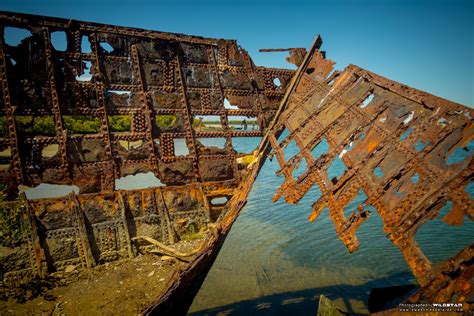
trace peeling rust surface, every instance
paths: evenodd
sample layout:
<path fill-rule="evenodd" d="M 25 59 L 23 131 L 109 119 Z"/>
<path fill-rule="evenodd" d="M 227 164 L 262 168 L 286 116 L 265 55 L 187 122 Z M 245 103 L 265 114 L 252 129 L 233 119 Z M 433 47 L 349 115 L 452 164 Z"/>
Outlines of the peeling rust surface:
<path fill-rule="evenodd" d="M 259 49 L 259 52 L 284 52 L 288 51 L 290 55 L 290 56 L 285 59 L 290 63 L 295 65 L 299 67 L 302 63 L 307 52 L 305 48 L 274 48 L 272 49 Z"/>
<path fill-rule="evenodd" d="M 463 284 L 472 277 L 472 247 L 468 247 L 455 259 L 449 260 L 439 267 L 434 267 L 415 242 L 415 234 L 422 225 L 439 215 L 441 208 L 448 202 L 452 203 L 451 211 L 441 220 L 450 225 L 462 225 L 465 219 L 474 220 L 474 201 L 466 191 L 467 185 L 473 180 L 474 163 L 471 150 L 474 139 L 474 110 L 392 81 L 353 65 L 348 66 L 344 71 L 330 75 L 334 64 L 319 51 L 322 41 L 318 38 L 295 76 L 294 83 L 289 88 L 266 140 L 281 168 L 277 174 L 285 177 L 285 181 L 274 195 L 274 201 L 283 198 L 289 203 L 298 203 L 313 186 L 317 186 L 323 195 L 315 202 L 309 220 L 314 222 L 324 210 L 328 210 L 339 238 L 352 253 L 360 246 L 355 232 L 371 214 L 369 207 L 373 207 L 383 220 L 385 234 L 399 248 L 413 273 L 423 288 L 419 296 L 433 301 L 440 300 L 444 302 L 468 297 L 472 287 Z M 350 214 L 344 208 L 362 191 L 367 198 Z M 451 161 L 450 157 L 458 149 L 469 152 L 462 161 Z M 338 160 L 345 169 L 343 173 L 329 175 L 332 165 Z M 285 148 L 293 142 L 299 149 L 298 153 L 290 158 L 285 153 Z M 308 167 L 298 176 L 294 176 L 304 159 Z M 462 270 L 462 277 L 457 278 L 457 274 L 446 271 Z M 327 150 L 318 150 L 320 144 L 326 144 Z M 265 153 L 270 149 L 263 147 Z"/>
<path fill-rule="evenodd" d="M 415 234 L 422 225 L 439 215 L 441 208 L 449 202 L 452 210 L 442 219 L 446 224 L 459 225 L 474 218 L 474 201 L 465 189 L 473 180 L 472 144 L 474 137 L 474 110 L 389 80 L 352 64 L 340 73 L 320 49 L 322 41 L 318 36 L 309 52 L 302 48 L 268 49 L 263 51 L 290 51 L 288 61 L 300 67 L 297 71 L 254 66 L 249 54 L 232 40 L 214 39 L 15 13 L 0 12 L 0 64 L 1 96 L 0 117 L 5 126 L 4 135 L 0 135 L 0 179 L 11 199 L 17 195 L 19 185 L 32 186 L 45 183 L 77 185 L 82 192 L 61 198 L 28 200 L 22 195 L 19 200 L 3 203 L 2 207 L 21 214 L 18 224 L 23 233 L 16 246 L 0 257 L 3 284 L 15 284 L 74 265 L 89 269 L 105 262 L 130 258 L 148 246 L 132 241 L 135 236 L 147 236 L 170 246 L 190 233 L 205 230 L 207 234 L 201 250 L 184 270 L 176 271 L 166 290 L 145 310 L 145 314 L 185 314 L 246 200 L 253 183 L 267 157 L 276 157 L 285 180 L 273 200 L 283 198 L 289 203 L 298 203 L 313 186 L 317 186 L 323 195 L 314 205 L 308 220 L 315 221 L 324 209 L 328 210 L 339 238 L 352 253 L 360 246 L 355 232 L 371 214 L 371 206 L 382 217 L 386 236 L 399 248 L 421 286 L 421 290 L 410 298 L 412 302 L 466 300 L 472 291 L 472 245 L 441 265 L 433 266 L 415 242 Z M 138 190 L 116 191 L 115 180 L 125 176 L 151 171 L 165 186 Z M 263 140 L 249 164 L 242 163 L 245 153 L 238 153 L 233 146 L 233 138 L 262 136 Z M 232 116 L 254 118 L 260 130 L 232 129 Z M 7 28 L 18 28 L 30 32 L 16 45 L 7 43 L 4 35 Z M 218 117 L 221 129 L 203 129 L 197 117 Z M 367 198 L 352 212 L 347 214 L 345 207 L 362 191 Z M 52 33 L 64 33 L 67 45 L 63 50 L 55 46 Z M 203 139 L 224 138 L 224 148 L 204 146 Z M 329 171 L 337 160 L 345 167 L 344 173 L 329 176 Z M 129 120 L 128 130 L 118 130 L 113 122 L 125 117 Z M 189 153 L 180 156 L 176 150 L 176 140 L 184 141 Z M 35 118 L 52 122 L 53 129 L 36 128 Z M 284 153 L 289 144 L 297 145 L 299 152 L 291 157 Z M 451 160 L 457 149 L 468 152 L 463 160 Z M 70 118 L 82 122 L 81 132 L 71 127 Z M 157 124 L 163 116 L 173 117 L 173 124 Z M 213 203 L 213 198 L 227 198 L 226 203 Z"/>
<path fill-rule="evenodd" d="M 77 185 L 83 193 L 89 193 L 114 190 L 114 179 L 139 172 L 151 171 L 166 185 L 177 185 L 207 181 L 240 180 L 235 160 L 237 154 L 232 145 L 232 137 L 259 137 L 271 121 L 294 71 L 255 66 L 248 54 L 232 40 L 211 39 L 76 21 L 19 14 L 0 13 L 1 34 L 7 28 L 23 29 L 32 33 L 15 46 L 7 44 L 4 39 L 0 43 L 0 74 L 2 81 L 2 105 L 0 115 L 6 119 L 7 132 L 0 142 L 0 151 L 11 150 L 10 166 L 1 170 L 0 179 L 11 187 L 21 184 L 32 186 L 42 183 L 71 184 Z M 19 130 L 18 119 L 27 116 L 50 117 L 54 122 L 54 132 L 31 132 Z M 99 127 L 96 131 L 81 134 L 66 127 L 67 117 L 95 119 Z M 238 130 L 230 128 L 228 116 L 247 116 L 256 120 L 260 131 Z M 193 128 L 194 118 L 215 116 L 221 122 L 222 130 L 208 131 Z M 198 139 L 221 137 L 227 141 L 224 151 L 199 150 Z M 114 131 L 110 120 L 125 115 L 130 121 L 129 131 Z M 174 139 L 184 139 L 190 155 L 176 156 Z M 64 34 L 67 45 L 65 50 L 56 49 L 52 40 L 53 33 Z M 163 127 L 156 124 L 156 118 L 165 114 L 176 118 L 174 126 Z M 43 149 L 51 145 L 59 146 L 57 152 L 52 158 L 42 155 Z M 131 149 L 123 143 L 137 142 L 141 144 Z M 235 107 L 231 109 L 224 107 L 224 98 Z M 280 80 L 280 87 L 272 83 L 275 78 Z M 216 171 L 226 169 L 225 175 Z"/>
<path fill-rule="evenodd" d="M 8 286 L 24 283 L 36 276 L 44 276 L 72 265 L 86 269 L 108 262 L 131 258 L 150 247 L 144 243 L 131 240 L 137 236 L 146 236 L 167 245 L 172 245 L 192 234 L 204 232 L 204 251 L 191 261 L 188 272 L 175 275 L 167 294 L 180 293 L 180 314 L 186 312 L 218 252 L 229 229 L 244 204 L 256 174 L 243 158 L 252 153 L 243 153 L 235 151 L 232 140 L 238 138 L 261 137 L 273 118 L 294 71 L 255 66 L 248 53 L 233 40 L 214 39 L 0 11 L 0 77 L 2 84 L 0 114 L 5 133 L 0 138 L 0 179 L 12 201 L 2 204 L 2 208 L 14 217 L 17 211 L 22 215 L 18 227 L 23 233 L 18 242 L 0 254 L 1 281 Z M 27 200 L 24 195 L 15 201 L 19 185 L 35 186 L 42 183 L 77 185 L 81 193 L 61 198 Z M 115 189 L 115 180 L 129 175 L 152 172 L 165 186 L 145 189 L 121 191 Z M 28 33 L 17 43 L 8 43 L 5 34 L 12 29 Z M 236 128 L 235 118 L 245 117 L 256 122 L 256 129 Z M 204 145 L 204 140 L 218 137 L 224 140 L 223 148 Z M 220 128 L 204 128 L 201 119 L 212 118 L 220 122 Z M 115 122 L 125 117 L 129 121 L 126 130 L 117 130 Z M 182 154 L 177 151 L 176 141 L 183 141 L 189 153 Z M 64 43 L 55 41 L 56 34 L 64 35 Z M 225 198 L 227 202 L 213 203 L 214 198 Z M 163 125 L 163 118 L 171 119 L 172 123 Z M 165 300 L 161 308 L 173 303 Z M 273 83 L 278 77 L 280 85 Z"/>

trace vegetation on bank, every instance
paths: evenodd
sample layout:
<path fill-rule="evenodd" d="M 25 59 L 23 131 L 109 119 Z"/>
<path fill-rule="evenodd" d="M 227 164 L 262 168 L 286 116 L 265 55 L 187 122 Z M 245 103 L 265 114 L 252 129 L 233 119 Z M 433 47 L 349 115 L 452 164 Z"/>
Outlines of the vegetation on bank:
<path fill-rule="evenodd" d="M 18 131 L 22 132 L 28 135 L 43 135 L 48 136 L 55 135 L 55 126 L 54 117 L 51 115 L 46 115 L 42 116 L 15 116 Z M 75 115 L 64 115 L 63 118 L 64 125 L 69 134 L 92 134 L 100 132 L 100 121 L 98 117 Z M 108 117 L 110 130 L 113 132 L 124 132 L 131 131 L 131 119 L 130 115 L 112 115 Z M 157 115 L 154 120 L 159 128 L 168 128 L 174 126 L 177 121 L 177 117 L 173 115 Z M 7 132 L 7 122 L 6 117 L 0 117 L 0 135 L 5 135 Z"/>
<path fill-rule="evenodd" d="M 41 135 L 50 136 L 55 135 L 55 124 L 53 115 L 45 115 L 41 116 L 15 116 L 18 131 L 22 132 L 28 135 Z M 92 134 L 100 132 L 100 122 L 99 117 L 75 115 L 63 115 L 63 120 L 66 130 L 71 134 Z M 127 132 L 131 131 L 131 115 L 109 115 L 108 119 L 111 132 Z M 178 120 L 175 115 L 156 115 L 155 122 L 158 127 L 163 129 L 175 126 Z M 193 127 L 199 127 L 203 128 L 207 125 L 220 125 L 221 121 L 203 121 L 195 117 L 193 120 Z M 7 125 L 6 116 L 0 117 L 0 135 L 5 135 L 7 132 Z M 232 120 L 228 121 L 228 125 L 242 125 L 244 120 Z M 249 120 L 245 123 L 249 126 L 257 125 L 256 120 Z"/>
<path fill-rule="evenodd" d="M 9 206 L 5 203 L 6 195 L 5 191 L 6 185 L 4 184 L 0 184 L 0 246 L 8 247 L 12 248 L 19 245 L 23 241 L 21 237 L 29 232 L 27 227 L 23 227 L 21 224 L 21 215 L 25 209 L 22 203 L 17 203 L 13 206 Z"/>

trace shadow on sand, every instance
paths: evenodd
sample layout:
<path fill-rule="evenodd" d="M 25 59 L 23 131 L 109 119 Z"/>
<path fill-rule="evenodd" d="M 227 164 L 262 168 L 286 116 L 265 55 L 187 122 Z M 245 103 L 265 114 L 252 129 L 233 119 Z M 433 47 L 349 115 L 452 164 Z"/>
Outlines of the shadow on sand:
<path fill-rule="evenodd" d="M 298 291 L 280 293 L 257 298 L 208 309 L 193 312 L 187 315 L 193 316 L 208 315 L 312 315 L 316 315 L 318 309 L 319 299 L 321 293 L 331 300 L 337 300 L 337 305 L 344 309 L 351 315 L 364 315 L 355 312 L 349 300 L 354 301 L 361 301 L 368 311 L 368 299 L 370 290 L 381 286 L 381 284 L 387 286 L 391 284 L 393 280 L 407 280 L 412 277 L 410 273 L 406 272 L 401 272 L 387 276 L 386 278 L 376 279 L 360 285 L 355 285 L 343 284 L 309 289 Z M 403 298 L 391 300 L 390 304 L 396 307 L 400 301 L 408 296 L 406 294 Z M 351 293 L 350 297 L 342 297 L 336 293 Z"/>

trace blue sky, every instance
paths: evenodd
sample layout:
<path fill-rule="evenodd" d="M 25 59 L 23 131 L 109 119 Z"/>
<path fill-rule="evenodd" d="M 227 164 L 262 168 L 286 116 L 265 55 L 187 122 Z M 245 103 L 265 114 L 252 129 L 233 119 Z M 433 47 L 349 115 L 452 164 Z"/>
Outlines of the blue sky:
<path fill-rule="evenodd" d="M 272 53 L 259 53 L 258 48 L 295 47 L 308 47 L 319 32 L 324 40 L 323 49 L 327 51 L 327 57 L 337 62 L 336 67 L 341 69 L 351 63 L 365 68 L 392 79 L 445 98 L 470 106 L 474 106 L 474 1 L 448 0 L 400 0 L 296 1 L 248 1 L 244 0 L 234 1 L 99 1 L 1 0 L 0 10 L 38 14 L 165 31 L 220 38 L 237 39 L 239 44 L 249 51 L 256 64 L 275 67 L 291 67 L 284 60 L 284 55 Z"/>

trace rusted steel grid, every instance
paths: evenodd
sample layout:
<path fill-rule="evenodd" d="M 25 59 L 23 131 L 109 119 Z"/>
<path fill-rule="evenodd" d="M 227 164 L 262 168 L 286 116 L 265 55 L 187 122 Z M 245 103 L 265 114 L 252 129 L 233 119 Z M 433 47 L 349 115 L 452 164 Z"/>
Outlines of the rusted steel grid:
<path fill-rule="evenodd" d="M 421 286 L 431 289 L 423 291 L 431 301 L 448 301 L 454 296 L 461 300 L 466 299 L 471 290 L 468 279 L 472 277 L 472 248 L 466 248 L 456 264 L 462 270 L 469 268 L 470 273 L 458 278 L 455 273 L 438 273 L 413 239 L 418 229 L 429 220 L 435 218 L 446 203 L 453 203 L 450 212 L 442 219 L 446 224 L 462 225 L 465 216 L 472 221 L 474 217 L 474 205 L 472 197 L 466 192 L 467 185 L 473 180 L 474 163 L 472 158 L 472 144 L 474 136 L 473 109 L 434 96 L 390 80 L 353 65 L 348 66 L 342 73 L 331 73 L 334 62 L 327 60 L 319 50 L 322 40 L 318 38 L 295 76 L 294 83 L 289 87 L 266 141 L 270 144 L 281 168 L 277 174 L 285 176 L 285 180 L 274 196 L 274 201 L 282 197 L 289 203 L 298 203 L 315 184 L 323 195 L 314 204 L 309 220 L 314 221 L 324 210 L 328 210 L 338 235 L 350 252 L 357 250 L 359 243 L 355 233 L 371 213 L 369 206 L 374 207 L 383 220 L 385 234 L 400 250 Z M 361 191 L 367 198 L 350 214 L 345 208 Z M 329 171 L 338 159 L 345 169 L 343 173 L 329 176 Z M 458 150 L 471 151 L 463 161 L 452 161 L 451 157 Z M 300 151 L 291 157 L 285 148 L 293 142 Z M 297 169 L 305 163 L 307 167 L 303 170 Z M 328 149 L 322 153 L 323 143 Z"/>
<path fill-rule="evenodd" d="M 4 284 L 13 285 L 59 270 L 70 264 L 88 268 L 105 262 L 130 258 L 145 246 L 131 240 L 137 236 L 147 236 L 167 245 L 174 244 L 191 232 L 206 232 L 210 245 L 221 244 L 242 206 L 254 177 L 249 177 L 249 165 L 238 159 L 250 153 L 237 153 L 231 140 L 240 137 L 261 137 L 274 116 L 294 71 L 254 66 L 250 56 L 232 40 L 214 39 L 23 14 L 0 12 L 0 74 L 2 82 L 0 116 L 6 126 L 5 135 L 0 135 L 1 168 L 0 177 L 11 199 L 16 198 L 18 185 L 32 186 L 45 183 L 78 185 L 81 194 L 65 197 L 27 201 L 25 197 L 1 205 L 11 214 L 21 212 L 21 240 L 11 247 L 9 254 L 0 258 L 0 268 Z M 128 175 L 151 172 L 166 186 L 139 190 L 115 191 L 115 180 Z M 229 125 L 234 118 L 249 117 L 257 122 L 259 130 L 238 130 Z M 71 129 L 67 122 L 70 118 L 90 124 L 96 122 L 98 127 L 90 133 Z M 29 33 L 18 44 L 6 42 L 5 32 L 9 27 Z M 195 117 L 218 119 L 222 128 L 208 129 L 197 126 Z M 203 145 L 199 140 L 218 137 L 225 140 L 224 148 Z M 129 118 L 129 130 L 114 130 L 113 119 Z M 175 140 L 184 140 L 189 154 L 177 155 Z M 216 197 L 229 201 L 237 193 L 240 200 L 230 209 L 226 202 L 212 202 Z M 174 117 L 174 124 L 168 127 L 157 123 L 162 116 Z M 38 118 L 52 121 L 52 131 L 34 122 Z M 215 234 L 210 231 L 215 223 L 225 221 L 224 228 Z M 186 311 L 194 296 L 193 290 L 184 288 L 181 293 L 188 293 Z M 64 44 L 54 40 L 57 34 L 64 34 Z M 219 248 L 208 248 L 214 259 Z M 54 154 L 45 154 L 51 146 L 57 146 Z M 205 264 L 198 271 L 207 271 L 211 265 Z M 191 268 L 190 280 L 197 278 Z M 281 81 L 279 86 L 273 82 L 277 78 Z M 240 186 L 243 180 L 247 183 L 244 189 Z"/>
<path fill-rule="evenodd" d="M 175 185 L 208 181 L 239 180 L 236 152 L 232 145 L 232 137 L 260 137 L 275 113 L 289 81 L 295 71 L 255 66 L 246 51 L 239 47 L 234 40 L 212 39 L 77 21 L 5 12 L 0 12 L 0 30 L 2 35 L 6 28 L 19 28 L 32 33 L 15 46 L 6 43 L 3 35 L 0 44 L 0 74 L 2 81 L 1 115 L 6 119 L 7 132 L 0 140 L 0 151 L 10 150 L 10 164 L 0 172 L 1 183 L 8 183 L 13 188 L 19 184 L 34 185 L 45 182 L 77 185 L 83 193 L 114 190 L 114 179 L 138 172 L 152 171 L 164 184 Z M 49 134 L 45 131 L 29 133 L 19 129 L 18 119 L 29 117 L 50 118 L 54 121 L 54 131 Z M 99 129 L 91 133 L 80 133 L 69 130 L 65 125 L 66 117 L 79 117 L 97 121 Z M 248 116 L 256 120 L 260 131 L 233 130 L 229 124 L 230 116 Z M 216 117 L 222 126 L 218 130 L 204 131 L 193 125 L 195 117 Z M 207 148 L 200 143 L 199 138 L 223 137 L 226 144 L 224 149 Z M 126 131 L 113 131 L 110 121 L 121 116 L 127 116 L 131 127 Z M 189 152 L 187 156 L 176 156 L 174 143 L 175 139 L 184 139 Z M 155 118 L 166 115 L 174 116 L 175 124 L 167 127 L 155 125 Z M 63 34 L 67 49 L 61 50 L 52 43 L 53 34 Z M 42 151 L 50 145 L 57 146 L 57 153 L 52 156 L 45 156 Z M 225 98 L 234 108 L 224 107 Z M 274 83 L 275 77 L 281 81 L 279 86 Z M 122 144 L 136 143 L 131 148 Z"/>

